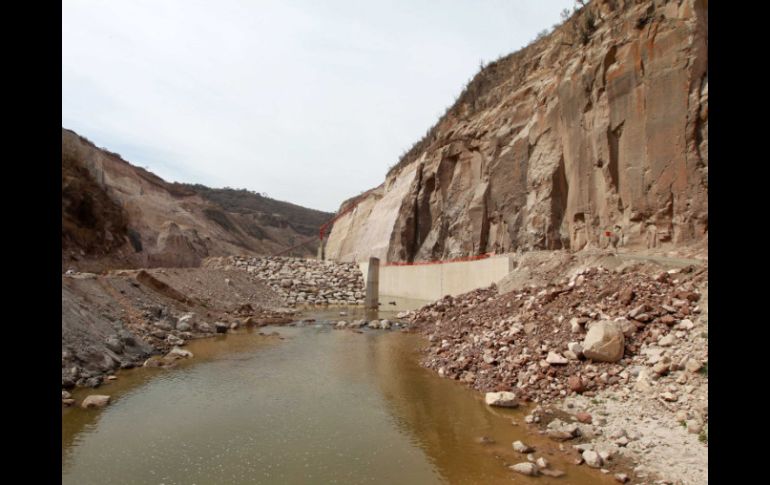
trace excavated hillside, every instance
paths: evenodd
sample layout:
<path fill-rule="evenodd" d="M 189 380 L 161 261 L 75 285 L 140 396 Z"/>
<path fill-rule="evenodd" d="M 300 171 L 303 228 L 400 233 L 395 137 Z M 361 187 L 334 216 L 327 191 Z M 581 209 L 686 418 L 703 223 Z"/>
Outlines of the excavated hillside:
<path fill-rule="evenodd" d="M 435 126 L 391 169 L 382 185 L 370 191 L 353 209 L 336 222 L 326 245 L 327 257 L 343 261 L 361 261 L 373 255 L 389 262 L 443 259 L 490 252 L 549 249 L 581 249 L 615 244 L 630 249 L 705 246 L 708 233 L 708 27 L 707 0 L 657 1 L 594 0 L 581 9 L 549 35 L 483 68 Z"/>
<path fill-rule="evenodd" d="M 268 255 L 294 247 L 317 232 L 322 223 L 331 218 L 330 214 L 267 198 L 244 190 L 212 189 L 199 185 L 169 183 L 148 171 L 130 164 L 118 155 L 102 149 L 70 130 L 62 129 L 62 270 L 100 271 L 113 268 L 166 267 L 197 267 L 204 257 L 234 255 Z M 317 242 L 309 242 L 290 251 L 293 256 L 316 256 Z"/>

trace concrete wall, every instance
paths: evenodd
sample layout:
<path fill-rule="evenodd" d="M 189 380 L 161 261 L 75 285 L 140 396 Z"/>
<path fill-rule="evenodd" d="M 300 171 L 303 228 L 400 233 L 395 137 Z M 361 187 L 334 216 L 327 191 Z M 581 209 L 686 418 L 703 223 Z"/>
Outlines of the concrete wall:
<path fill-rule="evenodd" d="M 512 270 L 514 264 L 512 255 L 502 255 L 475 261 L 440 263 L 436 264 L 423 264 L 404 266 L 387 266 L 381 265 L 379 277 L 379 290 L 380 300 L 388 296 L 432 301 L 441 298 L 446 295 L 457 295 L 498 282 Z M 368 262 L 363 262 L 358 264 L 364 276 L 368 274 Z"/>

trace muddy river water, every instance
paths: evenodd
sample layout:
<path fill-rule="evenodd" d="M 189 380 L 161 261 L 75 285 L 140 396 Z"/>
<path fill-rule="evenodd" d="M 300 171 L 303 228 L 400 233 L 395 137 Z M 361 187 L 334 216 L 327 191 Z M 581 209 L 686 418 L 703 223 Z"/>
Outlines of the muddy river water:
<path fill-rule="evenodd" d="M 137 369 L 118 373 L 119 379 L 96 390 L 79 390 L 73 394 L 79 402 L 86 394 L 110 394 L 114 402 L 102 410 L 64 409 L 62 433 L 63 457 L 62 480 L 64 484 L 199 484 L 493 484 L 497 483 L 540 484 L 611 484 L 613 480 L 599 471 L 571 464 L 554 443 L 526 429 L 522 419 L 527 411 L 486 407 L 480 394 L 418 366 L 421 337 L 396 331 L 363 330 L 363 334 L 348 330 L 334 330 L 322 320 L 339 320 L 336 311 L 307 313 L 301 318 L 315 318 L 317 322 L 302 325 L 242 330 L 227 335 L 194 341 L 185 346 L 196 356 L 171 369 Z M 510 443 L 519 439 L 536 448 L 535 456 L 545 456 L 555 468 L 566 471 L 564 478 L 526 477 L 512 473 L 505 465 L 527 460 L 513 450 Z M 479 441 L 483 435 L 495 441 L 488 445 Z M 261 335 L 276 331 L 281 337 Z"/>

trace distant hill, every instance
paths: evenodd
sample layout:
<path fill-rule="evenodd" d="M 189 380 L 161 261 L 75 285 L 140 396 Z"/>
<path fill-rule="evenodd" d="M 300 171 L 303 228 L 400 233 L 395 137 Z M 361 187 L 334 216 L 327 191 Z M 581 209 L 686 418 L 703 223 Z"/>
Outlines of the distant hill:
<path fill-rule="evenodd" d="M 292 203 L 275 200 L 245 189 L 224 188 L 220 189 L 207 187 L 199 184 L 177 184 L 194 191 L 203 197 L 219 205 L 229 212 L 253 215 L 260 218 L 268 225 L 285 223 L 300 234 L 311 236 L 317 234 L 320 226 L 331 218 L 334 214 L 303 207 Z"/>
<path fill-rule="evenodd" d="M 93 271 L 115 268 L 197 266 L 203 258 L 210 256 L 272 254 L 290 248 L 315 235 L 322 223 L 331 218 L 331 214 L 272 199 L 246 190 L 214 189 L 201 185 L 170 183 L 150 172 L 127 162 L 119 155 L 98 147 L 73 131 L 62 128 L 62 267 Z M 312 241 L 287 253 L 296 256 L 315 256 L 318 241 Z"/>

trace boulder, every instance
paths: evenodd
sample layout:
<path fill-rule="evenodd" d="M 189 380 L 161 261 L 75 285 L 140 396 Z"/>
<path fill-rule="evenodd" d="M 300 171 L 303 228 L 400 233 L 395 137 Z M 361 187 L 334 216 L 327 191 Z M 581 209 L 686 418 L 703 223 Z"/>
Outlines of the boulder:
<path fill-rule="evenodd" d="M 501 407 L 518 407 L 518 402 L 517 398 L 515 394 L 511 392 L 488 392 L 485 396 L 485 401 L 487 405 Z"/>
<path fill-rule="evenodd" d="M 533 463 L 527 462 L 523 462 L 510 466 L 511 470 L 518 473 L 529 476 L 533 476 L 537 475 L 538 471 L 537 466 Z"/>
<path fill-rule="evenodd" d="M 603 460 L 597 452 L 592 450 L 587 450 L 582 452 L 582 457 L 584 461 L 589 467 L 596 468 L 601 468 L 603 465 Z"/>
<path fill-rule="evenodd" d="M 629 337 L 633 335 L 637 330 L 638 324 L 629 320 L 625 318 L 619 318 L 614 321 L 619 327 L 624 336 Z"/>
<path fill-rule="evenodd" d="M 569 351 L 571 352 L 579 358 L 583 355 L 583 349 L 582 345 L 578 342 L 569 342 L 567 345 Z"/>
<path fill-rule="evenodd" d="M 693 373 L 697 373 L 702 367 L 702 363 L 694 359 L 690 358 L 686 361 L 685 365 L 685 369 L 690 372 Z"/>
<path fill-rule="evenodd" d="M 124 345 L 120 338 L 116 335 L 113 335 L 105 339 L 105 346 L 110 350 L 114 352 L 119 354 L 123 352 Z"/>
<path fill-rule="evenodd" d="M 588 413 L 582 412 L 578 412 L 576 415 L 577 420 L 582 423 L 587 424 L 593 423 L 592 422 L 592 416 Z"/>
<path fill-rule="evenodd" d="M 169 352 L 166 357 L 173 358 L 193 358 L 193 353 L 187 350 L 182 349 L 178 347 L 174 347 Z"/>
<path fill-rule="evenodd" d="M 222 322 L 217 322 L 213 325 L 215 325 L 216 333 L 220 333 L 224 334 L 228 331 L 229 327 L 226 323 Z"/>
<path fill-rule="evenodd" d="M 516 441 L 512 443 L 512 446 L 514 450 L 520 453 L 530 453 L 534 451 L 534 449 L 528 445 L 525 444 L 521 441 Z"/>
<path fill-rule="evenodd" d="M 596 361 L 609 362 L 617 362 L 623 357 L 625 340 L 623 333 L 618 324 L 615 322 L 605 320 L 592 325 L 585 337 L 582 344 L 585 357 Z"/>
<path fill-rule="evenodd" d="M 181 346 L 185 344 L 184 340 L 174 335 L 170 334 L 169 334 L 166 339 L 167 343 L 173 346 Z"/>
<path fill-rule="evenodd" d="M 109 395 L 90 395 L 85 398 L 81 404 L 81 407 L 85 409 L 94 408 L 100 408 L 104 407 L 108 405 L 111 399 Z"/>
<path fill-rule="evenodd" d="M 546 362 L 551 365 L 565 365 L 568 363 L 568 359 L 557 353 L 550 351 L 547 356 Z"/>
<path fill-rule="evenodd" d="M 580 376 L 576 375 L 573 375 L 568 378 L 568 385 L 571 391 L 578 393 L 583 393 L 586 389 L 585 384 Z"/>

